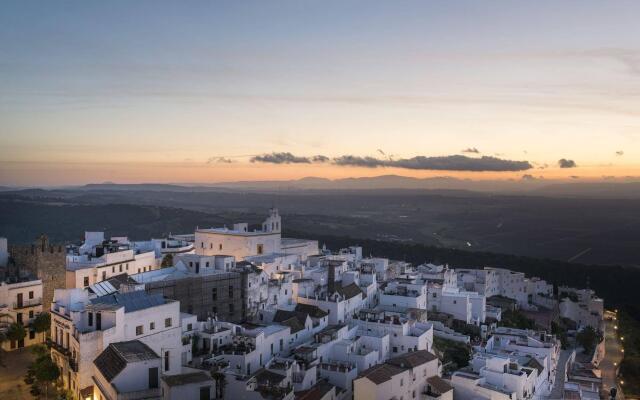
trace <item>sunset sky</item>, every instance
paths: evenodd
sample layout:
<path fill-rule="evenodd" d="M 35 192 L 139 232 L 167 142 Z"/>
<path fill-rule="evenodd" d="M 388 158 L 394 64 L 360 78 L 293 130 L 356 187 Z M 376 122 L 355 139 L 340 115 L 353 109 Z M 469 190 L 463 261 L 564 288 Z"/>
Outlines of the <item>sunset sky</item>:
<path fill-rule="evenodd" d="M 447 175 L 476 179 L 512 179 L 528 174 L 549 179 L 576 176 L 586 179 L 640 176 L 640 1 L 488 1 L 324 1 L 204 1 L 200 2 L 128 1 L 3 1 L 0 11 L 0 185 L 60 185 L 96 182 L 205 182 L 300 178 L 308 175 L 331 178 L 393 174 L 422 177 Z M 337 164 L 334 159 L 347 155 L 391 161 L 425 157 L 459 156 L 529 162 L 532 168 L 502 171 L 457 171 L 398 168 L 395 163 L 371 168 Z M 326 156 L 327 161 L 277 164 L 251 158 L 274 153 L 290 153 L 296 157 Z M 573 160 L 575 168 L 559 168 L 559 159 Z"/>

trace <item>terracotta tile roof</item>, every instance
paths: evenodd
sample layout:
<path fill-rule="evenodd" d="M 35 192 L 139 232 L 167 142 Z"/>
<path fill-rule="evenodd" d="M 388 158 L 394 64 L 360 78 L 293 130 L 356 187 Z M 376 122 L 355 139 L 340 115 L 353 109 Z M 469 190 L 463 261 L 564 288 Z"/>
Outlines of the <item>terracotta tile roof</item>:
<path fill-rule="evenodd" d="M 403 372 L 406 369 L 385 363 L 376 365 L 366 370 L 361 374 L 360 374 L 359 378 L 365 377 L 371 381 L 376 384 L 380 384 L 385 382 L 389 380 L 394 376 Z"/>
<path fill-rule="evenodd" d="M 439 394 L 443 394 L 454 389 L 449 382 L 445 380 L 438 376 L 433 376 L 428 378 L 427 379 L 427 383 L 430 385 L 433 392 L 437 392 Z"/>
<path fill-rule="evenodd" d="M 387 363 L 403 368 L 412 368 L 426 363 L 438 359 L 435 355 L 426 350 L 415 351 L 406 353 L 388 360 Z"/>

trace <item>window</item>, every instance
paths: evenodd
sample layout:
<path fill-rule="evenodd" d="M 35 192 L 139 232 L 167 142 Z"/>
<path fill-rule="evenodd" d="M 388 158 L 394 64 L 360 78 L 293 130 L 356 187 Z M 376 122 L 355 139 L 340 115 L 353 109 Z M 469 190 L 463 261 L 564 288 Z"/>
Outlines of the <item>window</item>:
<path fill-rule="evenodd" d="M 228 291 L 228 296 L 229 298 L 233 298 L 233 286 L 230 285 Z"/>
<path fill-rule="evenodd" d="M 170 362 L 169 364 L 170 358 L 170 352 L 168 351 L 166 351 L 164 355 L 164 361 L 165 365 L 164 369 L 165 371 L 169 371 L 170 367 Z"/>
<path fill-rule="evenodd" d="M 32 319 L 34 316 L 34 312 L 35 311 L 31 310 L 29 312 L 29 319 Z"/>
<path fill-rule="evenodd" d="M 170 318 L 166 318 L 165 321 L 165 327 L 171 327 L 172 325 L 172 319 Z"/>
<path fill-rule="evenodd" d="M 201 248 L 204 249 L 204 242 L 201 242 Z"/>
<path fill-rule="evenodd" d="M 88 314 L 88 326 L 93 326 L 93 314 L 94 313 L 90 312 Z"/>
<path fill-rule="evenodd" d="M 115 273 L 115 266 L 112 266 L 112 273 Z"/>
<path fill-rule="evenodd" d="M 400 386 L 403 386 L 403 379 L 401 379 L 400 382 Z"/>
<path fill-rule="evenodd" d="M 150 330 L 154 330 L 155 328 L 155 322 L 150 322 L 150 327 L 149 325 Z"/>
<path fill-rule="evenodd" d="M 210 266 L 210 262 L 208 260 L 205 264 L 206 267 L 208 268 Z"/>
<path fill-rule="evenodd" d="M 89 277 L 84 277 L 83 286 L 87 287 L 88 285 L 89 287 Z"/>
<path fill-rule="evenodd" d="M 35 331 L 33 330 L 29 330 L 29 339 L 35 339 Z"/>
<path fill-rule="evenodd" d="M 231 315 L 234 311 L 234 305 L 235 304 L 231 303 L 229 305 L 229 312 Z"/>
<path fill-rule="evenodd" d="M 258 244 L 257 247 L 257 254 L 259 255 L 263 254 L 263 244 Z"/>
<path fill-rule="evenodd" d="M 217 288 L 212 288 L 212 300 L 215 301 L 217 300 Z"/>
<path fill-rule="evenodd" d="M 120 264 L 119 267 L 119 272 L 122 272 L 123 271 L 122 266 L 122 264 Z"/>
<path fill-rule="evenodd" d="M 219 244 L 219 250 L 222 250 L 222 244 Z"/>
<path fill-rule="evenodd" d="M 102 271 L 102 281 L 106 280 L 106 271 Z"/>
<path fill-rule="evenodd" d="M 29 299 L 33 299 L 34 297 L 34 293 L 33 291 L 29 291 L 28 297 Z"/>
<path fill-rule="evenodd" d="M 142 335 L 143 333 L 143 327 L 141 324 L 140 326 L 136 326 L 136 335 Z"/>
<path fill-rule="evenodd" d="M 187 331 L 191 331 L 192 329 L 192 325 L 190 322 L 187 326 Z"/>
<path fill-rule="evenodd" d="M 210 243 L 210 249 L 214 248 L 213 247 L 213 243 Z"/>

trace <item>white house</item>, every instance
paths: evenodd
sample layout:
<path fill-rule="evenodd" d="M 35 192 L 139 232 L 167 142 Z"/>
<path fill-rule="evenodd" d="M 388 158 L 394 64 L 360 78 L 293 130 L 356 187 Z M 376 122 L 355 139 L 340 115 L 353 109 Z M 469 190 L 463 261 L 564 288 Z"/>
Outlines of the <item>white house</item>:
<path fill-rule="evenodd" d="M 394 398 L 399 399 L 414 399 L 423 398 L 445 400 L 453 400 L 453 391 L 450 385 L 440 377 L 440 363 L 436 356 L 425 350 L 411 352 L 388 360 L 362 372 L 354 382 L 354 399 L 359 400 L 386 400 Z"/>
<path fill-rule="evenodd" d="M 7 340 L 2 343 L 2 349 L 6 351 L 13 350 L 41 342 L 43 338 L 41 334 L 37 334 L 34 329 L 30 326 L 36 316 L 42 312 L 42 297 L 43 289 L 41 280 L 26 280 L 19 282 L 0 282 L 0 316 L 0 331 L 6 331 L 12 323 L 17 323 L 23 325 L 28 333 L 24 339 L 19 341 Z"/>
<path fill-rule="evenodd" d="M 138 340 L 148 346 L 162 359 L 161 374 L 176 374 L 181 372 L 182 348 L 182 336 L 181 319 L 178 302 L 165 299 L 160 295 L 150 295 L 143 291 L 136 291 L 125 293 L 113 293 L 98 297 L 89 295 L 88 290 L 76 289 L 54 291 L 54 300 L 51 306 L 51 357 L 61 370 L 61 377 L 64 387 L 79 396 L 82 391 L 93 385 L 93 362 L 106 348 L 110 343 Z"/>

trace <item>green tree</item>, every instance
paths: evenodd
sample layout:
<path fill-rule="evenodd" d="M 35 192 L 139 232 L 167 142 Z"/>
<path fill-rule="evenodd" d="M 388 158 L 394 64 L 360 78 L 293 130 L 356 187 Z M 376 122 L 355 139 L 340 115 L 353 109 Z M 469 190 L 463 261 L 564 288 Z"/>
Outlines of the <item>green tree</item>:
<path fill-rule="evenodd" d="M 42 333 L 42 340 L 44 343 L 44 337 L 45 332 L 49 331 L 51 324 L 51 315 L 47 312 L 40 312 L 35 318 L 31 325 L 37 333 Z"/>
<path fill-rule="evenodd" d="M 223 373 L 216 370 L 212 370 L 211 375 L 215 382 L 215 398 L 218 399 L 223 399 L 224 397 L 224 392 L 226 384 L 226 375 Z"/>
<path fill-rule="evenodd" d="M 161 264 L 161 268 L 165 268 L 173 266 L 173 254 L 166 254 L 162 260 Z"/>
<path fill-rule="evenodd" d="M 26 330 L 22 324 L 16 323 L 12 323 L 7 330 L 6 334 L 6 338 L 11 341 L 17 341 L 15 342 L 22 340 L 26 337 Z"/>
<path fill-rule="evenodd" d="M 583 347 L 585 354 L 592 354 L 595 349 L 601 338 L 597 331 L 591 326 L 587 326 L 576 335 L 576 340 L 579 345 Z"/>
<path fill-rule="evenodd" d="M 56 364 L 51 359 L 46 347 L 39 345 L 32 347 L 32 352 L 36 357 L 35 361 L 29 366 L 27 374 L 24 379 L 25 383 L 31 385 L 30 393 L 35 397 L 39 396 L 44 392 L 45 398 L 48 399 L 49 389 L 51 383 L 58 379 L 60 375 L 60 371 Z"/>

